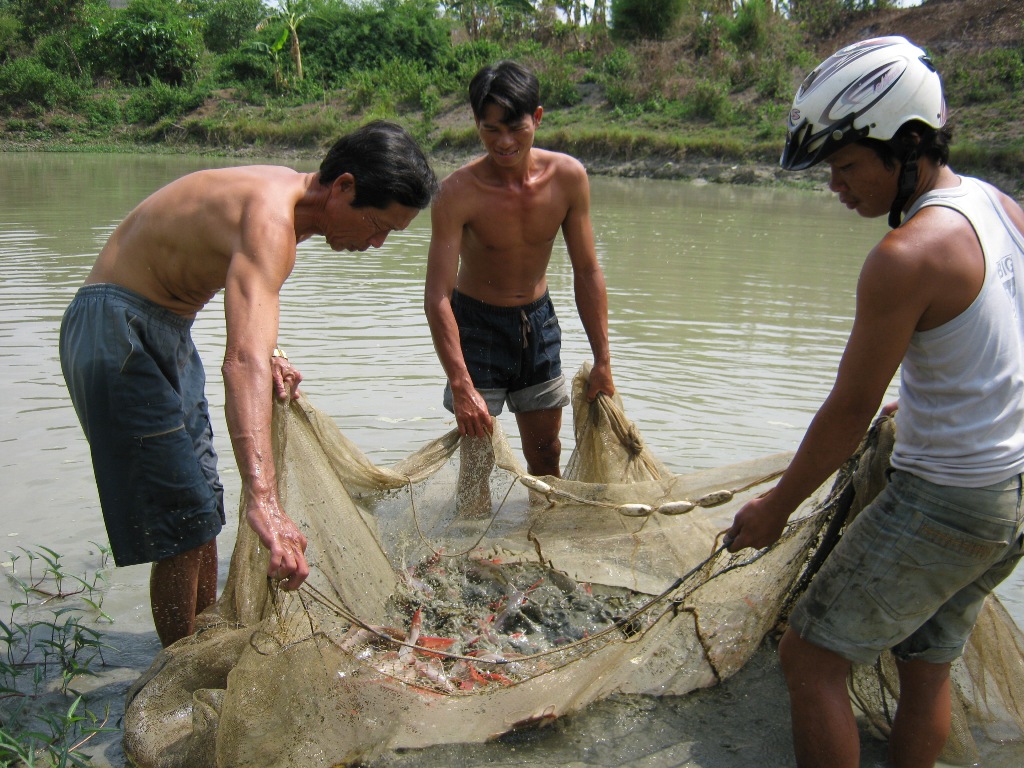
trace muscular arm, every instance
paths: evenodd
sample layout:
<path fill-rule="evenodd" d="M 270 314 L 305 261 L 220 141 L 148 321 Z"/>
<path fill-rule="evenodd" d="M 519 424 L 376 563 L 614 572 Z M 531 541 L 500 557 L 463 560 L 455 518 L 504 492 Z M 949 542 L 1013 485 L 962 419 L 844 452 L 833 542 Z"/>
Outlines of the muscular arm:
<path fill-rule="evenodd" d="M 305 538 L 282 508 L 277 493 L 277 480 L 271 445 L 272 390 L 271 353 L 277 342 L 279 311 L 279 292 L 295 261 L 295 239 L 290 220 L 269 211 L 250 211 L 245 218 L 236 251 L 232 256 L 226 277 L 225 292 L 227 339 L 223 369 L 226 397 L 227 426 L 242 479 L 246 520 L 270 552 L 269 576 L 286 579 L 285 588 L 296 589 L 308 575 L 308 566 L 304 558 Z"/>
<path fill-rule="evenodd" d="M 594 357 L 594 364 L 590 377 L 587 395 L 588 400 L 593 400 L 599 391 L 611 396 L 615 391 L 612 379 L 608 335 L 606 283 L 596 255 L 593 231 L 590 216 L 590 199 L 589 184 L 584 167 L 574 163 L 570 171 L 573 177 L 571 187 L 576 192 L 562 228 L 573 269 L 575 302 Z"/>
<path fill-rule="evenodd" d="M 729 550 L 768 546 L 778 539 L 790 514 L 855 452 L 906 351 L 913 333 L 931 301 L 932 289 L 919 264 L 909 253 L 907 244 L 894 231 L 867 257 L 858 284 L 856 314 L 852 331 L 840 363 L 836 381 L 829 395 L 813 419 L 791 463 L 775 488 L 767 495 L 749 502 L 738 511 L 728 534 L 733 540 Z"/>
<path fill-rule="evenodd" d="M 484 400 L 473 384 L 462 353 L 459 329 L 452 310 L 450 299 L 457 280 L 464 222 L 459 201 L 461 196 L 458 186 L 462 183 L 457 175 L 447 178 L 431 209 L 432 233 L 428 256 L 424 308 L 436 352 L 452 389 L 456 420 L 460 435 L 481 436 L 492 431 L 492 420 Z"/>

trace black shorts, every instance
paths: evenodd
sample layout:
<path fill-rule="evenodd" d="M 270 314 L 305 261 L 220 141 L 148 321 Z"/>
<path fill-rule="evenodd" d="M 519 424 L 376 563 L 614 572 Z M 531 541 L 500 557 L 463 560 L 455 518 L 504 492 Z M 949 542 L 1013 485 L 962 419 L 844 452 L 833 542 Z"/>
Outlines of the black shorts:
<path fill-rule="evenodd" d="M 556 314 L 548 293 L 531 304 L 512 307 L 493 306 L 453 291 L 451 305 L 459 329 L 462 352 L 474 385 L 484 398 L 492 417 L 500 414 L 506 401 L 512 413 L 561 408 L 570 403 L 560 363 L 561 334 Z M 444 392 L 444 406 L 454 413 L 452 390 L 449 383 Z"/>

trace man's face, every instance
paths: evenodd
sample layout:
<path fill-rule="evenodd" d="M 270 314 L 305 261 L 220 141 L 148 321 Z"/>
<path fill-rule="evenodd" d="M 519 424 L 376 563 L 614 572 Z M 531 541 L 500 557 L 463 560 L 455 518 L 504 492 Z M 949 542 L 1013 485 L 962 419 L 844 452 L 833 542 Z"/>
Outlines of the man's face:
<path fill-rule="evenodd" d="M 390 233 L 406 229 L 420 211 L 416 208 L 406 206 L 393 202 L 385 208 L 368 207 L 356 208 L 351 205 L 355 193 L 353 185 L 343 178 L 345 174 L 332 184 L 332 192 L 326 208 L 326 220 L 323 233 L 330 247 L 336 251 L 364 251 L 371 247 L 380 248 Z"/>
<path fill-rule="evenodd" d="M 478 133 L 490 158 L 500 165 L 514 165 L 526 156 L 533 143 L 536 130 L 540 123 L 543 108 L 538 107 L 534 114 L 513 119 L 510 123 L 501 122 L 505 119 L 505 112 L 500 106 L 490 103 L 485 106 L 482 116 L 476 122 Z"/>
<path fill-rule="evenodd" d="M 897 192 L 898 167 L 889 169 L 872 149 L 858 144 L 851 144 L 835 152 L 826 159 L 830 172 L 829 188 L 839 195 L 840 202 L 863 217 L 872 218 L 888 214 Z"/>

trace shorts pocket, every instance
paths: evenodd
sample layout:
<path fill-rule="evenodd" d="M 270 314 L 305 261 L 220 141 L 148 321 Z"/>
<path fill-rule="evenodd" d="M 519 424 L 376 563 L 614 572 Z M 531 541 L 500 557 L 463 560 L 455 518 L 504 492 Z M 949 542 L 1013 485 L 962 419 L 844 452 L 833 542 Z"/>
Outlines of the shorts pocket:
<path fill-rule="evenodd" d="M 136 464 L 139 480 L 139 488 L 144 488 L 145 506 L 180 514 L 179 522 L 184 522 L 192 513 L 209 508 L 213 490 L 196 457 L 192 440 L 182 423 L 175 428 L 135 437 Z"/>
<path fill-rule="evenodd" d="M 902 538 L 885 572 L 867 587 L 872 598 L 897 621 L 926 620 L 960 589 L 976 580 L 999 558 L 1006 548 L 1005 542 L 986 539 L 934 520 L 915 510 Z"/>

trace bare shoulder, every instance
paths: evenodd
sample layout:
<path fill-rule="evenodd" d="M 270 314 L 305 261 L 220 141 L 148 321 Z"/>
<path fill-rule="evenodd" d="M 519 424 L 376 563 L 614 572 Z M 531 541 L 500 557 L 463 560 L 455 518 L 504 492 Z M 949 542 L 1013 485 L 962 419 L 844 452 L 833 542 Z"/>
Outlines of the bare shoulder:
<path fill-rule="evenodd" d="M 439 191 L 432 202 L 431 207 L 432 218 L 436 220 L 439 216 L 468 218 L 477 206 L 482 204 L 483 197 L 481 193 L 488 185 L 483 175 L 484 171 L 483 165 L 479 159 L 470 162 L 451 173 L 442 180 Z"/>
<path fill-rule="evenodd" d="M 968 233 L 974 234 L 965 219 L 954 211 L 937 207 L 924 209 L 903 225 L 886 233 L 878 243 L 869 253 L 864 263 L 860 278 L 861 289 L 875 286 L 887 292 L 904 290 L 920 284 L 929 273 L 948 260 L 949 254 L 956 250 L 956 244 L 965 242 L 963 226 L 967 226 Z"/>
<path fill-rule="evenodd" d="M 914 327 L 918 330 L 926 330 L 944 324 L 961 313 L 974 301 L 984 281 L 985 266 L 980 244 L 972 226 L 962 214 L 946 206 L 930 206 L 921 210 L 901 226 L 885 235 L 865 261 L 857 293 L 875 297 L 877 308 L 897 304 L 914 313 Z"/>
<path fill-rule="evenodd" d="M 150 201 L 162 208 L 168 206 L 173 211 L 183 212 L 193 210 L 206 212 L 248 209 L 252 206 L 274 208 L 294 203 L 302 194 L 304 174 L 282 166 L 239 166 L 233 167 L 200 170 L 186 175 L 170 183 L 150 196 Z"/>
<path fill-rule="evenodd" d="M 269 244 L 294 243 L 294 207 L 304 195 L 309 175 L 281 166 L 239 166 L 227 168 L 201 170 L 184 176 L 151 195 L 123 225 L 132 239 L 133 249 L 138 250 L 158 242 L 172 245 L 176 252 L 187 254 L 200 246 L 208 254 L 219 254 L 225 257 L 241 250 L 252 251 L 255 243 Z M 146 222 L 145 226 L 134 226 L 135 222 Z"/>
<path fill-rule="evenodd" d="M 440 193 L 450 195 L 467 186 L 479 182 L 482 177 L 482 162 L 483 158 L 478 158 L 464 165 L 452 172 L 442 180 Z"/>
<path fill-rule="evenodd" d="M 572 179 L 578 182 L 585 182 L 587 178 L 587 172 L 585 166 L 577 158 L 565 153 L 549 150 L 534 148 L 532 151 L 543 163 L 549 167 L 561 178 Z"/>
<path fill-rule="evenodd" d="M 926 260 L 930 258 L 945 259 L 945 254 L 978 248 L 978 243 L 972 225 L 960 212 L 945 206 L 935 205 L 923 208 L 908 221 L 885 236 L 878 246 L 890 257 L 908 260 Z"/>
<path fill-rule="evenodd" d="M 239 195 L 242 199 L 253 202 L 274 201 L 281 199 L 296 199 L 302 195 L 307 175 L 283 166 L 259 165 L 214 169 L 202 173 L 209 174 L 209 188 L 215 193 Z"/>

